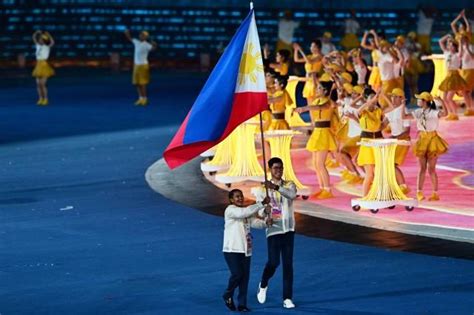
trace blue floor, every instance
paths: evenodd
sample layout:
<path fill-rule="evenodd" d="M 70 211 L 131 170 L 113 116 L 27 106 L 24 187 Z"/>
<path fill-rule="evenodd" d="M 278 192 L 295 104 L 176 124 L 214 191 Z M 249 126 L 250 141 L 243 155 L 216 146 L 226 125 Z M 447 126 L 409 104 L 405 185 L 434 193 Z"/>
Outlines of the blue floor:
<path fill-rule="evenodd" d="M 0 261 L 0 314 L 226 314 L 221 298 L 228 274 L 221 250 L 223 220 L 169 201 L 152 191 L 145 182 L 144 173 L 148 166 L 158 159 L 189 108 L 205 79 L 204 75 L 171 74 L 163 75 L 155 74 L 150 90 L 151 105 L 146 108 L 134 107 L 135 93 L 128 74 L 93 73 L 64 71 L 62 77 L 53 78 L 50 83 L 51 106 L 43 108 L 34 105 L 36 98 L 33 81 L 29 78 L 0 79 Z M 266 250 L 263 231 L 256 231 L 250 286 L 249 307 L 257 314 L 474 314 L 474 262 L 470 261 L 397 252 L 300 236 L 296 236 L 294 298 L 297 308 L 287 312 L 281 308 L 281 269 L 270 283 L 268 301 L 264 306 L 258 305 L 254 295 L 265 260 Z"/>

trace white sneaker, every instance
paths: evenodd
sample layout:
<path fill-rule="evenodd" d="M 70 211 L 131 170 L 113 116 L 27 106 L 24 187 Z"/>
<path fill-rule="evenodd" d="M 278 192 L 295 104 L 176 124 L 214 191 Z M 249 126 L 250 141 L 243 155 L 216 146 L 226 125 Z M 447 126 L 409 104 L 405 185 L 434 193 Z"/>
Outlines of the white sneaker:
<path fill-rule="evenodd" d="M 257 295 L 258 302 L 261 304 L 265 303 L 266 299 L 266 294 L 268 287 L 268 286 L 265 288 L 261 288 L 260 283 L 259 284 L 259 289 Z"/>
<path fill-rule="evenodd" d="M 293 303 L 291 299 L 285 299 L 283 302 L 283 307 L 288 309 L 295 308 L 295 304 Z"/>

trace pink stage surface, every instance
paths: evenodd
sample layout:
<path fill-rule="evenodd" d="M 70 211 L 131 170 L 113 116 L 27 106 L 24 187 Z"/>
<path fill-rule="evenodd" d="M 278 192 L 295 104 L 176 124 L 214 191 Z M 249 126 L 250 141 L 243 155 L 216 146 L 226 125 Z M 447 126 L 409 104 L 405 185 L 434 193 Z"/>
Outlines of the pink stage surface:
<path fill-rule="evenodd" d="M 335 198 L 320 200 L 312 197 L 307 200 L 297 200 L 296 205 L 296 211 L 309 215 L 350 223 L 378 228 L 428 236 L 452 239 L 469 242 L 474 242 L 474 117 L 460 117 L 459 121 L 452 122 L 441 120 L 439 133 L 449 144 L 449 151 L 439 158 L 437 169 L 439 181 L 439 193 L 441 200 L 433 202 L 423 200 L 411 213 L 401 206 L 391 209 L 381 209 L 376 215 L 362 208 L 359 212 L 354 212 L 351 207 L 351 199 L 360 197 L 362 193 L 362 185 L 351 185 L 341 180 L 340 173 L 343 168 L 335 168 L 329 169 L 333 191 Z M 299 180 L 314 192 L 319 190 L 310 152 L 303 149 L 307 138 L 301 137 L 294 140 L 292 154 L 293 167 Z M 411 149 L 402 168 L 411 192 L 407 195 L 414 198 L 416 193 L 416 181 L 418 169 L 417 160 Z M 232 184 L 232 188 L 242 188 L 247 197 L 252 197 L 249 189 L 257 184 L 254 182 Z M 424 194 L 427 200 L 432 191 L 430 179 L 428 173 L 424 185 Z M 412 121 L 412 144 L 416 138 L 416 127 Z M 206 176 L 210 181 L 224 189 L 229 189 L 222 185 L 216 183 L 211 176 Z"/>

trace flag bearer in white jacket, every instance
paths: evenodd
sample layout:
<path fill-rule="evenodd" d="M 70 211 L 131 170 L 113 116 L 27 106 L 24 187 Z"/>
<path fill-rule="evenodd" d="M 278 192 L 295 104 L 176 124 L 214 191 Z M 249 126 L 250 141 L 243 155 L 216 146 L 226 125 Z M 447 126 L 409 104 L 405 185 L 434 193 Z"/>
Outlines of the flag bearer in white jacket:
<path fill-rule="evenodd" d="M 252 252 L 252 237 L 250 228 L 265 228 L 267 224 L 271 225 L 272 221 L 269 217 L 265 220 L 257 216 L 258 212 L 262 217 L 267 212 L 269 213 L 271 209 L 269 205 L 270 199 L 267 197 L 262 199 L 262 201 L 247 207 L 244 206 L 244 197 L 241 190 L 235 189 L 229 192 L 229 199 L 231 204 L 226 208 L 224 216 L 225 220 L 224 238 L 223 247 L 224 256 L 231 273 L 227 288 L 224 293 L 223 298 L 226 305 L 232 311 L 236 310 L 233 299 L 234 291 L 237 287 L 239 288 L 238 301 L 238 311 L 244 312 L 248 312 L 247 301 L 247 296 L 250 268 L 250 260 Z"/>
<path fill-rule="evenodd" d="M 295 225 L 293 202 L 297 195 L 296 185 L 291 181 L 286 181 L 282 179 L 283 171 L 283 163 L 280 158 L 274 157 L 267 162 L 271 172 L 272 180 L 265 183 L 269 192 L 271 209 L 272 225 L 266 229 L 268 252 L 268 259 L 263 272 L 257 296 L 259 303 L 265 303 L 269 280 L 274 274 L 280 263 L 280 256 L 281 256 L 283 271 L 283 308 L 294 308 L 295 306 L 292 300 L 293 290 L 293 256 Z M 254 191 L 257 201 L 263 200 L 266 194 L 264 187 L 259 188 Z"/>

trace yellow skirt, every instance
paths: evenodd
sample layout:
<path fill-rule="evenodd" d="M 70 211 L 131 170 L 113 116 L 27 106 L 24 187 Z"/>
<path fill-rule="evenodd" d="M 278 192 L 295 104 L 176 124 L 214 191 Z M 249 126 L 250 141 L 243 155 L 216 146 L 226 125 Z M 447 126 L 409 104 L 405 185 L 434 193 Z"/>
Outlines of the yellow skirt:
<path fill-rule="evenodd" d="M 467 88 L 466 83 L 459 73 L 459 71 L 457 70 L 449 70 L 447 75 L 445 79 L 443 80 L 439 86 L 439 90 L 444 91 L 442 92 L 455 91 L 453 92 L 461 91 L 465 90 Z"/>
<path fill-rule="evenodd" d="M 373 147 L 365 146 L 361 144 L 360 146 L 359 153 L 357 160 L 357 164 L 360 166 L 369 165 L 375 165 L 375 160 L 374 156 Z M 366 138 L 361 138 L 361 143 L 367 142 L 372 139 Z"/>
<path fill-rule="evenodd" d="M 395 164 L 400 166 L 401 165 L 404 163 L 406 156 L 410 148 L 410 146 L 408 145 L 397 145 L 395 153 Z M 410 141 L 411 139 L 409 135 L 410 134 L 404 134 L 396 138 L 399 140 L 401 140 Z"/>
<path fill-rule="evenodd" d="M 379 68 L 377 67 L 373 67 L 369 77 L 368 84 L 373 88 L 371 89 L 377 90 L 382 84 Z"/>
<path fill-rule="evenodd" d="M 331 133 L 330 128 L 315 128 L 312 133 L 312 134 L 307 143 L 306 148 L 309 152 L 322 151 L 335 151 L 337 148 L 336 142 L 333 134 Z"/>
<path fill-rule="evenodd" d="M 354 157 L 355 157 L 357 153 L 359 150 L 359 145 L 357 144 L 360 140 L 361 139 L 360 136 L 355 136 L 357 137 L 347 138 L 347 139 L 344 143 L 341 149 L 341 151 L 350 155 L 352 159 Z"/>
<path fill-rule="evenodd" d="M 32 74 L 33 77 L 44 78 L 48 78 L 55 75 L 55 71 L 54 70 L 49 64 L 46 60 L 38 60 Z"/>
<path fill-rule="evenodd" d="M 340 42 L 340 44 L 344 49 L 348 51 L 354 48 L 355 48 L 359 47 L 360 43 L 358 38 L 356 34 L 350 33 L 346 33 L 343 37 Z"/>
<path fill-rule="evenodd" d="M 311 77 L 309 80 L 305 82 L 305 83 L 302 94 L 304 98 L 314 98 L 316 94 L 314 82 Z"/>
<path fill-rule="evenodd" d="M 432 131 L 428 132 L 421 131 L 418 135 L 418 139 L 415 145 L 414 150 L 415 156 L 420 157 L 427 157 L 429 158 L 438 156 L 443 154 L 448 151 L 448 146 L 447 142 L 438 135 L 436 131 Z"/>
<path fill-rule="evenodd" d="M 474 90 L 474 69 L 463 69 L 460 74 L 463 79 L 465 80 L 467 87 L 467 89 L 466 90 L 470 91 Z"/>
<path fill-rule="evenodd" d="M 143 65 L 134 65 L 132 81 L 133 85 L 145 85 L 149 84 L 150 80 L 150 72 L 148 63 Z"/>
<path fill-rule="evenodd" d="M 347 141 L 348 137 L 349 125 L 347 121 L 345 122 L 340 124 L 340 125 L 336 133 L 335 137 L 338 142 L 343 143 Z"/>
<path fill-rule="evenodd" d="M 418 35 L 417 37 L 418 43 L 419 43 L 421 47 L 421 51 L 425 53 L 430 53 L 431 51 L 431 39 L 429 35 Z"/>
<path fill-rule="evenodd" d="M 268 130 L 288 130 L 290 129 L 289 125 L 285 119 L 272 119 L 269 127 Z"/>

